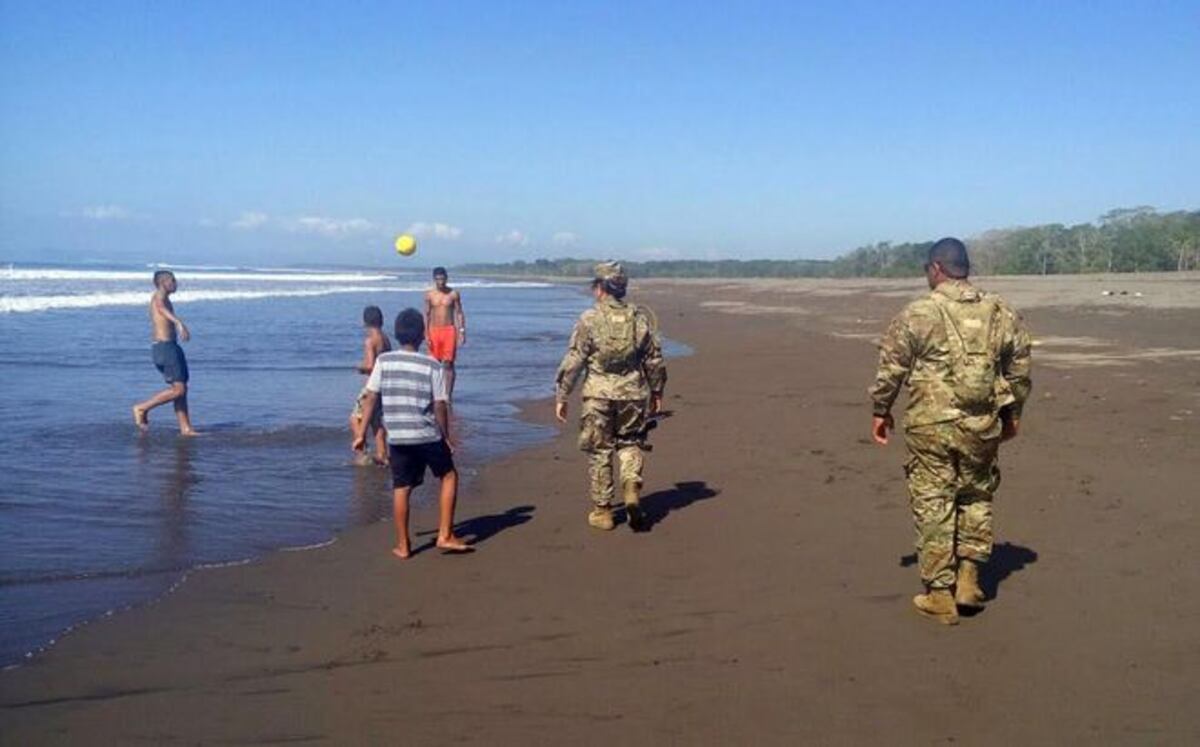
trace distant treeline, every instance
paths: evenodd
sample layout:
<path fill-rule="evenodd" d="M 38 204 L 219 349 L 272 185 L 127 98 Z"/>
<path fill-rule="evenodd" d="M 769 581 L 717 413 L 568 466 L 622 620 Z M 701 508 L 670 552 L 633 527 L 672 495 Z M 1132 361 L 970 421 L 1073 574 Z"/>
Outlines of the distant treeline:
<path fill-rule="evenodd" d="M 1161 214 L 1150 207 L 1111 210 L 1094 223 L 1066 226 L 1058 224 L 990 231 L 967 242 L 975 274 L 1057 274 L 1110 272 L 1180 271 L 1200 268 L 1200 211 L 1183 211 Z M 661 260 L 626 263 L 631 275 L 640 277 L 732 278 L 737 277 L 900 277 L 921 276 L 930 242 L 894 244 L 887 242 L 861 247 L 833 260 Z M 595 260 L 566 258 L 495 264 L 470 264 L 459 267 L 462 272 L 547 277 L 589 277 Z"/>

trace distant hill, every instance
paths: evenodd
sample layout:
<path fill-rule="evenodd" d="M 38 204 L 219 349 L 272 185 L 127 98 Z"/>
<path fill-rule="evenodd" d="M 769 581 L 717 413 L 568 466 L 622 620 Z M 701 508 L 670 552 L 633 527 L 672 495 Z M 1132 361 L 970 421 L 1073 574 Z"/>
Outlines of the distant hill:
<path fill-rule="evenodd" d="M 1159 213 L 1151 206 L 1111 210 L 1095 222 L 1069 226 L 1058 224 L 991 230 L 967 241 L 975 274 L 1064 274 L 1110 272 L 1182 271 L 1200 269 L 1200 210 Z M 753 277 L 774 278 L 799 277 L 909 277 L 922 275 L 927 252 L 933 240 L 898 244 L 884 242 L 858 248 L 832 260 L 687 260 L 626 262 L 629 272 L 636 277 L 723 278 Z M 549 277 L 589 277 L 596 259 L 562 258 L 506 263 L 478 263 L 462 265 L 456 269 L 471 274 Z"/>

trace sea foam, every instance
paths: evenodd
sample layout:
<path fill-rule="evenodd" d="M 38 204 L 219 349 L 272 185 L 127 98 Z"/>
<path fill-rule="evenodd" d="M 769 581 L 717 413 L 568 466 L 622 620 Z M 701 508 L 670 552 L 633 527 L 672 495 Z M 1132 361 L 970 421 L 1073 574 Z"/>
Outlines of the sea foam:
<path fill-rule="evenodd" d="M 25 313 L 46 311 L 58 309 L 77 309 L 116 306 L 138 306 L 148 304 L 151 294 L 145 291 L 127 291 L 107 293 L 89 293 L 65 295 L 0 296 L 0 313 Z M 246 300 L 289 297 L 315 297 L 346 293 L 366 292 L 377 293 L 404 291 L 411 292 L 421 290 L 424 286 L 411 285 L 407 286 L 336 286 L 318 289 L 304 290 L 213 290 L 183 291 L 173 294 L 172 300 L 178 303 L 208 301 Z"/>
<path fill-rule="evenodd" d="M 313 297 L 350 293 L 373 293 L 422 292 L 429 286 L 410 282 L 375 286 L 335 286 L 307 289 L 221 289 L 180 291 L 171 296 L 175 302 L 184 304 L 193 302 Z M 62 309 L 78 309 L 119 306 L 139 306 L 149 303 L 150 292 L 142 290 L 89 293 L 16 296 L 0 296 L 0 313 L 31 313 Z M 514 289 L 547 287 L 546 283 L 469 281 L 455 285 L 460 288 L 509 288 Z"/>
<path fill-rule="evenodd" d="M 355 282 L 372 282 L 398 279 L 398 275 L 374 273 L 322 273 L 318 272 L 242 271 L 235 272 L 178 270 L 174 273 L 179 280 L 289 282 L 300 283 Z M 58 280 L 108 281 L 150 281 L 151 273 L 141 271 L 21 268 L 0 269 L 0 280 L 31 281 Z"/>

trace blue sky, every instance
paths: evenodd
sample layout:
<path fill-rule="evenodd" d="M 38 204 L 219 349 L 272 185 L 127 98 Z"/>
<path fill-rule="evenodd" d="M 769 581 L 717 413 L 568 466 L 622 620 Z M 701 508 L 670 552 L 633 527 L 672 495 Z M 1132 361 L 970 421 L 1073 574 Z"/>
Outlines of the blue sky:
<path fill-rule="evenodd" d="M 0 259 L 390 263 L 390 236 L 407 229 L 420 236 L 419 257 L 430 263 L 551 256 L 692 257 L 828 257 L 866 243 L 924 239 L 1022 224 L 1089 221 L 1113 207 L 1149 204 L 1164 210 L 1200 207 L 1200 7 L 1193 2 L 917 3 L 699 3 L 25 2 L 0 1 Z"/>

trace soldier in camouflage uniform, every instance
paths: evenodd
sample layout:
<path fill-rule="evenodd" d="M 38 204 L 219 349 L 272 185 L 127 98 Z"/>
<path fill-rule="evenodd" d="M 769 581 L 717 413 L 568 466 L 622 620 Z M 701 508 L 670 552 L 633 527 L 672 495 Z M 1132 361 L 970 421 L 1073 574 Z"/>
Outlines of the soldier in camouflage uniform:
<path fill-rule="evenodd" d="M 606 262 L 596 265 L 592 286 L 596 305 L 582 313 L 573 330 L 569 346 L 556 374 L 556 416 L 561 423 L 567 420 L 567 400 L 581 374 L 583 378 L 579 447 L 588 454 L 590 491 L 593 508 L 588 517 L 590 526 L 609 531 L 615 526 L 612 511 L 615 498 L 613 456 L 617 461 L 622 495 L 631 528 L 642 529 L 645 520 L 639 500 L 642 481 L 643 453 L 648 414 L 659 413 L 667 375 L 652 314 L 646 309 L 626 302 L 627 274 L 618 262 Z"/>
<path fill-rule="evenodd" d="M 909 396 L 905 419 L 905 439 L 909 456 L 904 469 L 915 523 L 920 574 L 927 591 L 912 600 L 918 611 L 950 625 L 958 622 L 958 607 L 981 608 L 985 599 L 978 582 L 979 567 L 988 561 L 993 546 L 992 499 L 1000 480 L 997 458 L 1000 442 L 1016 436 L 1023 406 L 1030 392 L 1030 337 L 1021 319 L 999 296 L 978 290 L 968 282 L 969 262 L 964 244 L 950 237 L 932 245 L 925 268 L 932 294 L 909 304 L 892 322 L 881 343 L 877 376 L 869 391 L 873 401 L 873 439 L 885 445 L 894 422 L 889 412 L 906 380 Z"/>

